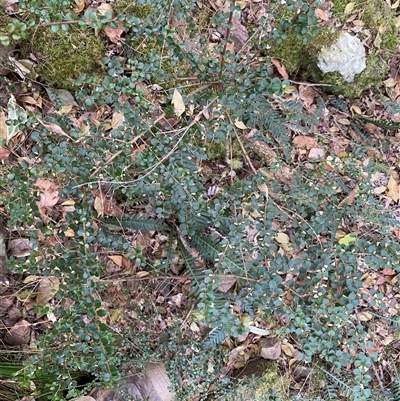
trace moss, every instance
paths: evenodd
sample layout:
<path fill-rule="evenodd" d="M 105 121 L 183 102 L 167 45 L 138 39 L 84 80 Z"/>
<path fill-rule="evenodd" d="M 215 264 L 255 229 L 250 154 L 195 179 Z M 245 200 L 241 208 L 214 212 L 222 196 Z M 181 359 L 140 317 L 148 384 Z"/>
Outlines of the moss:
<path fill-rule="evenodd" d="M 296 72 L 300 69 L 307 70 L 313 59 L 322 47 L 330 45 L 338 36 L 339 32 L 327 27 L 320 30 L 318 34 L 306 45 L 303 44 L 301 39 L 297 37 L 297 32 L 291 31 L 288 34 L 287 38 L 283 43 L 279 44 L 272 42 L 271 50 L 270 48 L 267 53 L 269 57 L 277 58 L 286 68 L 289 74 L 292 74 Z"/>
<path fill-rule="evenodd" d="M 206 7 L 202 7 L 202 8 L 198 10 L 194 17 L 198 26 L 199 26 L 200 30 L 202 30 L 209 27 L 211 20 L 212 15 L 208 8 Z"/>
<path fill-rule="evenodd" d="M 369 88 L 380 86 L 387 72 L 387 66 L 386 64 L 379 55 L 371 55 L 366 58 L 366 69 L 361 73 L 355 76 L 354 80 L 351 83 L 344 81 L 342 76 L 337 72 L 325 73 L 324 75 L 315 65 L 315 69 L 310 69 L 310 76 L 312 80 L 323 83 L 333 85 L 325 89 L 330 93 L 338 95 L 342 95 L 347 98 L 355 98 L 360 96 L 363 91 Z"/>
<path fill-rule="evenodd" d="M 353 0 L 354 4 L 353 12 L 362 11 L 361 19 L 363 22 L 365 28 L 371 31 L 374 38 L 377 33 L 377 29 L 381 26 L 385 27 L 385 31 L 381 35 L 381 40 L 382 40 L 380 48 L 384 51 L 392 51 L 398 43 L 398 30 L 396 26 L 395 13 L 390 8 L 387 3 L 381 0 Z M 348 15 L 344 15 L 345 6 L 350 2 L 347 0 L 333 0 L 333 6 L 332 10 L 334 15 L 344 21 L 350 16 Z"/>
<path fill-rule="evenodd" d="M 106 49 L 101 39 L 87 32 L 77 31 L 64 31 L 60 30 L 55 33 L 48 28 L 44 28 L 39 30 L 32 39 L 31 44 L 32 48 L 42 54 L 42 59 L 37 68 L 36 71 L 47 84 L 57 88 L 72 89 L 74 81 L 83 73 L 94 77 L 99 81 L 105 76 L 105 68 L 101 61 Z"/>
<path fill-rule="evenodd" d="M 121 14 L 134 16 L 143 20 L 147 20 L 145 19 L 154 12 L 151 6 L 146 4 L 144 5 L 140 5 L 135 2 L 131 0 L 116 0 L 115 11 L 117 14 Z"/>
<path fill-rule="evenodd" d="M 380 85 L 385 76 L 387 67 L 385 61 L 390 55 L 398 43 L 398 30 L 393 12 L 386 3 L 379 0 L 355 0 L 354 10 L 363 10 L 362 19 L 365 29 L 371 33 L 375 39 L 380 26 L 384 29 L 379 35 L 381 45 L 376 48 L 372 47 L 373 52 L 366 60 L 367 67 L 362 73 L 357 75 L 352 83 L 345 82 L 339 73 L 323 74 L 316 65 L 316 56 L 322 47 L 330 46 L 340 33 L 327 25 L 305 46 L 302 42 L 302 38 L 297 37 L 297 32 L 290 28 L 286 33 L 287 37 L 282 43 L 269 42 L 270 49 L 265 52 L 268 56 L 279 59 L 286 68 L 289 74 L 292 75 L 300 71 L 301 79 L 311 79 L 319 83 L 330 84 L 334 86 L 328 90 L 336 94 L 340 94 L 350 98 L 359 96 L 363 90 Z M 346 5 L 350 2 L 346 0 L 333 0 L 333 14 L 337 17 L 348 17 L 343 15 Z"/>
<path fill-rule="evenodd" d="M 266 54 L 270 57 L 278 59 L 286 68 L 288 73 L 291 74 L 295 73 L 302 65 L 304 61 L 304 46 L 298 38 L 296 32 L 291 31 L 286 38 L 283 43 L 279 44 L 273 41 L 271 42 L 270 49 L 267 50 Z"/>
<path fill-rule="evenodd" d="M 289 375 L 282 374 L 279 370 L 277 363 L 268 360 L 264 374 L 257 388 L 256 392 L 256 396 L 259 399 L 263 399 L 262 397 L 271 390 L 274 390 L 281 399 L 289 399 L 289 386 L 291 385 L 292 381 Z"/>
<path fill-rule="evenodd" d="M 252 372 L 248 372 L 242 383 L 242 386 L 235 395 L 232 401 L 243 400 L 262 401 L 266 399 L 268 394 L 275 393 L 279 400 L 283 401 L 286 400 L 290 400 L 290 385 L 292 384 L 292 380 L 290 376 L 280 371 L 278 364 L 276 362 L 269 360 L 257 360 L 261 362 L 256 364 L 256 369 Z M 255 379 L 250 376 L 252 374 L 259 376 L 259 369 L 262 369 L 263 372 L 260 378 Z"/>
<path fill-rule="evenodd" d="M 226 145 L 225 141 L 220 141 L 218 142 L 215 141 L 206 143 L 206 148 L 210 153 L 210 160 L 216 160 L 225 161 L 227 156 L 227 152 Z M 242 167 L 240 160 L 242 156 L 242 152 L 239 144 L 236 140 L 232 140 L 232 164 L 236 165 L 238 169 Z"/>

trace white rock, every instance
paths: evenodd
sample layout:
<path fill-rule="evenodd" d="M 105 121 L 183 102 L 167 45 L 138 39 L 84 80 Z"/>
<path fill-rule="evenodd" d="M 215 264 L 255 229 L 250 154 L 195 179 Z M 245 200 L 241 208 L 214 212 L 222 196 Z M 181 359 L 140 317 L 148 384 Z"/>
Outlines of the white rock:
<path fill-rule="evenodd" d="M 355 75 L 361 73 L 366 67 L 365 57 L 366 57 L 364 46 L 358 38 L 346 32 L 342 32 L 337 41 L 328 48 L 323 48 L 319 54 L 317 64 L 323 73 L 332 72 L 339 72 L 345 81 L 352 82 Z"/>

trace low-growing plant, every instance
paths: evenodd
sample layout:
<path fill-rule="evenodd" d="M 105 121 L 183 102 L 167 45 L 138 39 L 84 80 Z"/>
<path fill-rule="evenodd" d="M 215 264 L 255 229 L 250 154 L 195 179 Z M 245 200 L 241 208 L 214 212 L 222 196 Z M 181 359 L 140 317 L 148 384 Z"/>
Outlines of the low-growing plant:
<path fill-rule="evenodd" d="M 314 115 L 308 114 L 296 100 L 283 100 L 290 83 L 270 75 L 267 59 L 252 65 L 250 55 L 232 54 L 224 42 L 209 47 L 208 37 L 197 37 L 198 52 L 188 51 L 186 42 L 178 39 L 171 19 L 187 22 L 188 37 L 196 37 L 195 1 L 150 1 L 136 3 L 147 11 L 141 16 L 127 15 L 123 6 L 117 15 L 127 34 L 125 60 L 110 54 L 102 60 L 107 71 L 102 78 L 82 73 L 74 83 L 75 95 L 87 131 L 83 132 L 66 114 L 51 114 L 40 124 L 33 111 L 24 126 L 32 142 L 30 153 L 0 179 L 7 195 L 8 226 L 30 241 L 32 249 L 28 258 L 9 257 L 8 268 L 19 275 L 56 277 L 61 283 L 52 303 L 36 307 L 37 315 L 52 317 L 53 323 L 40 334 L 37 346 L 42 352 L 30 357 L 23 372 L 25 383 L 49 377 L 45 387 L 53 401 L 81 394 L 74 374 L 81 371 L 91 375 L 95 384 L 112 386 L 121 378 L 120 368 L 134 353 L 138 366 L 149 359 L 166 360 L 178 399 L 186 400 L 195 395 L 205 401 L 211 388 L 216 400 L 230 397 L 234 383 L 223 370 L 224 354 L 218 347 L 228 337 L 236 339 L 250 331 L 244 315 L 260 322 L 275 319 L 280 322 L 276 335 L 294 337 L 301 362 L 308 365 L 317 359 L 329 375 L 347 369 L 349 377 L 342 386 L 351 388 L 351 400 L 365 400 L 370 396 L 371 368 L 378 360 L 377 352 L 371 352 L 369 325 L 356 317 L 365 305 L 378 313 L 384 306 L 382 293 L 372 287 L 362 292 L 365 271 L 392 268 L 398 273 L 399 247 L 396 238 L 387 234 L 400 224 L 375 192 L 371 178 L 379 169 L 378 164 L 358 162 L 369 157 L 366 144 L 350 140 L 348 154 L 356 157 L 335 158 L 328 167 L 325 159 L 303 160 L 291 137 L 315 130 L 326 104 L 318 99 Z M 153 327 L 122 329 L 109 322 L 110 310 L 101 296 L 110 288 L 99 249 L 122 253 L 155 281 L 158 276 L 190 279 L 191 321 L 208 327 L 209 335 L 192 339 L 179 332 L 176 322 L 165 329 L 156 345 L 149 333 Z M 68 37 L 73 29 L 103 28 L 113 18 L 87 11 L 70 30 L 73 19 L 68 13 L 69 1 L 44 2 L 27 0 L 19 2 L 22 10 L 41 24 L 59 23 L 61 30 L 53 35 Z M 300 2 L 272 2 L 271 12 L 284 11 L 288 17 L 270 35 L 275 41 L 285 40 L 284 29 L 289 24 L 307 42 L 315 33 L 314 3 Z M 34 184 L 43 176 L 58 185 L 59 196 L 75 206 L 71 210 L 43 218 Z M 211 156 L 207 143 L 224 144 L 229 155 L 232 140 L 241 147 L 243 168 L 234 169 L 227 164 L 219 171 L 205 172 Z M 126 234 L 157 232 L 167 238 L 159 255 L 147 255 L 120 231 Z M 125 213 L 102 218 L 93 193 L 96 189 L 105 192 Z M 241 10 L 233 4 L 228 12 L 218 12 L 209 20 L 211 25 L 231 24 L 233 13 Z M 142 38 L 156 45 L 143 57 L 131 45 Z M 94 115 L 102 110 L 112 110 L 120 121 L 97 121 Z M 349 120 L 362 136 L 365 122 L 381 124 L 355 115 Z M 165 98 L 158 106 L 149 93 L 148 88 L 156 83 Z M 267 162 L 252 141 L 275 150 Z M 188 387 L 180 387 L 177 368 L 184 368 Z M 69 136 L 57 136 L 47 127 L 58 126 Z M 249 38 L 249 49 L 259 48 L 258 38 Z M 222 284 L 227 277 L 233 279 L 233 286 L 226 291 Z M 176 110 L 176 92 L 184 110 Z M 255 133 L 250 142 L 241 130 Z M 151 300 L 151 285 L 142 287 Z M 178 265 L 179 274 L 171 274 L 171 266 Z M 263 29 L 268 22 L 262 19 L 256 28 Z M 348 107 L 339 98 L 338 107 Z M 172 66 L 183 65 L 179 72 Z M 260 168 L 253 167 L 257 158 Z M 288 176 L 282 179 L 282 168 Z"/>

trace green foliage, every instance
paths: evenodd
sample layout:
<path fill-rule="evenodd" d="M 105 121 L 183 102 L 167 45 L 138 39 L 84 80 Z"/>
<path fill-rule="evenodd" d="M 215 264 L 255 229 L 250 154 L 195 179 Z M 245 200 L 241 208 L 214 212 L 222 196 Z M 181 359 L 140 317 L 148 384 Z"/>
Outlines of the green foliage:
<path fill-rule="evenodd" d="M 188 37 L 200 36 L 193 16 L 197 1 L 140 1 L 132 8 L 118 1 L 119 18 L 131 38 L 126 44 L 133 51 L 126 66 L 117 56 L 104 56 L 100 39 L 81 31 L 103 27 L 110 18 L 89 11 L 73 26 L 68 10 L 72 2 L 22 0 L 19 6 L 39 23 L 60 22 L 51 29 L 41 27 L 33 45 L 45 55 L 40 72 L 47 84 L 66 88 L 66 76 L 76 80 L 67 87 L 79 89 L 75 95 L 82 112 L 104 108 L 122 113 L 125 120 L 117 127 L 85 120 L 90 132 L 83 134 L 66 115 L 51 114 L 44 121 L 60 126 L 70 137 L 56 136 L 31 114 L 26 124 L 32 143 L 29 155 L 0 178 L 7 193 L 8 224 L 32 242 L 32 252 L 27 258 L 9 258 L 9 269 L 22 275 L 57 276 L 62 282 L 54 303 L 36 312 L 55 315 L 55 324 L 41 335 L 37 344 L 41 352 L 30 358 L 24 371 L 25 384 L 47 377 L 52 401 L 80 394 L 73 372 L 87 372 L 101 385 L 113 385 L 120 377 L 119 367 L 135 354 L 137 366 L 152 358 L 166 361 L 179 399 L 186 400 L 195 395 L 204 401 L 211 387 L 217 396 L 228 396 L 235 383 L 221 371 L 224 356 L 219 345 L 228 336 L 237 338 L 249 331 L 242 319 L 243 312 L 264 319 L 280 319 L 283 323 L 275 334 L 295 336 L 303 363 L 309 363 L 318 358 L 330 378 L 329 397 L 350 389 L 351 400 L 368 399 L 369 370 L 377 360 L 377 354 L 367 352 L 369 327 L 355 318 L 361 306 L 380 311 L 382 295 L 372 288 L 361 294 L 363 270 L 389 267 L 399 273 L 400 252 L 397 241 L 386 234 L 399 224 L 377 196 L 369 179 L 377 170 L 377 164 L 363 164 L 350 157 L 338 160 L 333 171 L 325 169 L 325 160 L 304 161 L 296 158 L 291 136 L 310 132 L 317 127 L 325 105 L 320 99 L 314 114 L 306 113 L 299 102 L 280 100 L 289 83 L 270 76 L 266 63 L 255 65 L 243 61 L 243 56 L 224 52 L 224 42 L 209 47 L 205 36 L 196 37 L 200 52 L 191 52 L 178 38 L 169 21 L 172 8 L 176 19 L 187 21 Z M 150 317 L 158 312 L 132 307 L 148 326 L 113 330 L 104 321 L 107 312 L 100 296 L 107 291 L 104 262 L 97 248 L 118 252 L 136 261 L 136 265 L 154 276 L 171 274 L 172 261 L 178 261 L 191 280 L 190 290 L 195 318 L 211 330 L 206 337 L 193 340 L 180 332 L 179 324 L 172 325 L 155 340 Z M 212 156 L 205 143 L 217 144 L 238 136 L 234 121 L 242 121 L 255 137 L 277 150 L 277 161 L 268 166 L 268 179 L 262 171 L 239 178 L 226 166 L 225 178 L 204 174 L 204 167 Z M 271 12 L 285 16 L 269 37 L 280 43 L 289 28 L 306 43 L 315 33 L 314 3 L 303 1 L 272 2 Z M 74 211 L 44 220 L 40 214 L 34 182 L 45 176 L 60 185 L 60 197 L 74 201 Z M 166 235 L 167 244 L 160 255 L 143 256 L 121 233 L 153 230 Z M 103 189 L 112 198 L 119 198 L 125 215 L 99 219 L 91 189 Z M 165 100 L 160 103 L 169 117 L 176 118 L 177 129 L 160 125 L 156 107 L 147 90 L 148 83 L 163 85 Z M 175 87 L 184 95 L 185 111 L 179 119 L 170 105 Z M 354 140 L 349 144 L 351 153 L 362 159 L 369 150 Z M 280 180 L 277 172 L 289 162 L 294 167 L 289 181 Z M 145 54 L 131 45 L 142 39 L 154 46 Z M 235 285 L 229 291 L 220 289 L 224 276 L 235 277 Z M 53 247 L 42 246 L 55 230 L 61 240 Z M 228 14 L 216 13 L 210 24 L 228 23 Z M 336 235 L 346 229 L 355 241 L 339 242 Z M 349 369 L 349 379 L 339 379 L 332 373 Z M 55 63 L 49 51 L 65 55 L 61 64 Z M 193 93 L 183 89 L 193 77 L 197 80 Z M 365 117 L 355 116 L 353 121 L 362 132 Z M 336 107 L 348 113 L 346 102 L 336 98 Z M 207 189 L 213 179 L 219 190 L 210 195 Z M 289 238 L 285 249 L 278 239 L 283 233 Z M 179 386 L 179 375 L 185 375 L 187 386 Z M 146 297 L 151 297 L 151 287 L 142 287 Z M 269 198 L 258 188 L 268 185 Z M 259 47 L 253 35 L 248 44 Z M 249 234 L 252 228 L 258 233 L 256 239 Z M 395 127 L 367 120 L 385 128 Z M 142 151 L 131 154 L 141 144 Z M 58 48 L 48 46 L 56 40 Z M 203 387 L 196 385 L 200 376 Z"/>

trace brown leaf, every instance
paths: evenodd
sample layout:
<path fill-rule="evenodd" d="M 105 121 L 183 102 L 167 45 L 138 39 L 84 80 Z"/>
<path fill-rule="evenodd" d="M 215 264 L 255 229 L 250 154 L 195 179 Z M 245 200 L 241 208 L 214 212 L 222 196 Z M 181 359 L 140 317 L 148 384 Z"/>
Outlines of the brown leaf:
<path fill-rule="evenodd" d="M 130 260 L 125 257 L 122 255 L 109 255 L 108 258 L 114 262 L 117 266 L 125 268 L 129 268 L 131 264 Z"/>
<path fill-rule="evenodd" d="M 316 140 L 314 138 L 306 136 L 300 136 L 302 135 L 295 137 L 293 140 L 293 144 L 298 147 L 303 148 L 310 149 L 314 148 L 318 148 L 318 144 Z"/>
<path fill-rule="evenodd" d="M 287 342 L 283 342 L 282 345 L 282 350 L 287 356 L 292 357 L 295 353 L 295 349 L 293 345 Z"/>
<path fill-rule="evenodd" d="M 94 208 L 97 212 L 98 213 L 98 217 L 102 217 L 104 214 L 103 203 L 100 197 L 96 196 L 94 202 Z"/>
<path fill-rule="evenodd" d="M 393 276 L 397 274 L 393 269 L 385 268 L 383 269 L 378 272 L 384 275 L 392 276 L 393 274 Z"/>
<path fill-rule="evenodd" d="M 131 156 L 132 160 L 135 160 L 138 153 L 139 153 L 145 150 L 147 144 L 143 143 L 132 149 L 132 152 Z"/>
<path fill-rule="evenodd" d="M 299 85 L 299 95 L 301 100 L 302 100 L 304 105 L 306 109 L 309 109 L 312 104 L 314 104 L 317 93 L 312 87 L 305 85 Z"/>
<path fill-rule="evenodd" d="M 117 24 L 117 28 L 111 28 L 110 26 L 106 26 L 104 29 L 104 31 L 107 36 L 111 42 L 116 44 L 120 42 L 122 33 L 124 32 L 123 26 L 124 26 L 122 22 L 118 22 Z"/>
<path fill-rule="evenodd" d="M 399 185 L 393 177 L 390 177 L 387 187 L 388 190 L 387 194 L 393 201 L 397 202 L 400 198 L 400 190 Z"/>
<path fill-rule="evenodd" d="M 323 149 L 321 148 L 315 147 L 317 148 L 311 148 L 309 153 L 308 156 L 309 159 L 316 159 L 323 158 L 325 155 L 325 153 Z"/>
<path fill-rule="evenodd" d="M 49 131 L 54 133 L 68 138 L 74 141 L 60 126 L 54 123 L 51 123 L 45 122 L 37 118 L 38 122 Z"/>
<path fill-rule="evenodd" d="M 78 14 L 82 12 L 85 6 L 85 1 L 83 0 L 75 0 L 76 7 L 73 10 L 74 12 Z"/>
<path fill-rule="evenodd" d="M 0 300 L 0 313 L 4 313 L 15 303 L 16 299 L 16 297 L 12 296 L 7 296 L 5 297 L 1 297 Z"/>
<path fill-rule="evenodd" d="M 272 58 L 271 61 L 274 66 L 275 66 L 279 73 L 282 77 L 282 78 L 287 80 L 289 77 L 287 72 L 285 66 L 280 63 L 277 59 Z"/>
<path fill-rule="evenodd" d="M 277 360 L 280 357 L 281 353 L 281 344 L 282 343 L 278 342 L 274 345 L 269 347 L 260 347 L 260 356 L 265 359 L 273 360 Z"/>
<path fill-rule="evenodd" d="M 231 36 L 233 37 L 234 41 L 234 49 L 233 49 L 236 54 L 241 51 L 241 50 L 248 40 L 249 39 L 249 35 L 247 29 L 244 25 L 241 24 L 240 20 L 236 19 L 237 18 L 232 18 L 232 25 Z"/>
<path fill-rule="evenodd" d="M 125 113 L 113 111 L 113 114 L 111 123 L 111 127 L 114 129 L 119 128 L 123 123 L 125 119 L 124 114 Z"/>
<path fill-rule="evenodd" d="M 15 257 L 25 257 L 30 255 L 32 248 L 32 246 L 29 239 L 25 238 L 19 238 L 11 240 L 10 240 L 8 245 L 9 247 L 10 254 Z"/>
<path fill-rule="evenodd" d="M 37 297 L 36 299 L 37 303 L 44 306 L 53 298 L 58 291 L 60 283 L 60 281 L 57 277 L 51 276 L 47 276 L 49 277 L 44 277 L 40 279 L 39 285 L 37 289 Z"/>
<path fill-rule="evenodd" d="M 40 190 L 40 199 L 37 203 L 40 213 L 42 217 L 46 216 L 46 209 L 52 207 L 56 205 L 59 199 L 58 186 L 52 182 L 46 179 L 39 178 L 34 185 Z"/>
<path fill-rule="evenodd" d="M 220 278 L 220 282 L 218 285 L 218 287 L 219 291 L 224 292 L 225 292 L 229 291 L 236 282 L 236 277 L 233 275 L 221 275 Z"/>
<path fill-rule="evenodd" d="M 0 148 L 0 161 L 4 161 L 7 160 L 10 154 L 10 151 L 8 149 L 1 147 Z"/>
<path fill-rule="evenodd" d="M 358 196 L 359 192 L 359 187 L 357 184 L 354 189 L 352 189 L 348 195 L 339 203 L 339 206 L 344 206 L 353 205 L 354 203 L 355 198 Z"/>
<path fill-rule="evenodd" d="M 5 335 L 5 342 L 10 345 L 16 346 L 26 344 L 30 342 L 31 327 L 29 322 L 25 320 L 21 320 L 14 325 Z"/>
<path fill-rule="evenodd" d="M 109 216 L 114 216 L 121 215 L 122 211 L 119 207 L 116 202 L 113 198 L 109 197 L 100 190 L 98 189 L 92 191 L 93 195 L 95 196 L 94 207 L 98 214 L 99 217 L 104 215 Z"/>
<path fill-rule="evenodd" d="M 315 13 L 318 19 L 319 18 L 321 20 L 326 21 L 330 20 L 329 19 L 327 15 L 326 14 L 325 10 L 317 8 L 316 10 L 315 8 Z"/>

